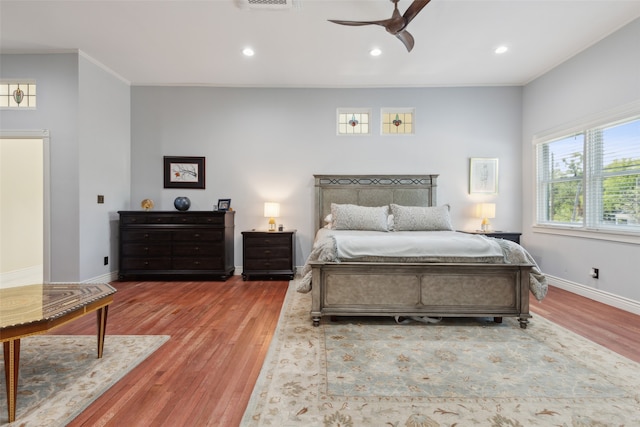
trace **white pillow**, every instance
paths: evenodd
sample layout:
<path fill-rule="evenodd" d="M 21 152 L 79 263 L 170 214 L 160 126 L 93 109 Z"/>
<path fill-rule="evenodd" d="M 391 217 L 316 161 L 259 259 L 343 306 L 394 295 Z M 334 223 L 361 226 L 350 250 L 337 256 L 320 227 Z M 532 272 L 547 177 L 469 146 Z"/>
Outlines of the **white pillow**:
<path fill-rule="evenodd" d="M 401 206 L 402 205 L 391 204 L 391 211 L 394 218 L 394 231 L 428 231 L 453 230 L 451 223 L 449 212 L 449 205 L 445 205 L 437 207 Z"/>
<path fill-rule="evenodd" d="M 369 207 L 347 204 L 339 204 L 331 203 L 331 212 L 332 220 L 331 229 L 357 230 L 388 231 L 388 216 L 389 210 L 388 206 Z"/>

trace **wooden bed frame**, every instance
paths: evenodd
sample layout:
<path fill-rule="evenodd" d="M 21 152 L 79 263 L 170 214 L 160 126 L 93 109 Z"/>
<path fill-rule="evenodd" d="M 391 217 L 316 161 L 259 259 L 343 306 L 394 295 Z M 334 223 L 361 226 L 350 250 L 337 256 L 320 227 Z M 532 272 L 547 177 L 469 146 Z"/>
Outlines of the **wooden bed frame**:
<path fill-rule="evenodd" d="M 407 263 L 317 262 L 310 262 L 312 269 L 312 301 L 311 316 L 314 326 L 318 326 L 323 316 L 404 316 L 455 317 L 493 317 L 497 323 L 504 317 L 517 317 L 522 328 L 526 328 L 530 317 L 529 310 L 529 277 L 532 266 L 528 264 L 430 263 Z M 315 224 L 318 229 L 324 226 L 323 220 L 330 211 L 331 203 L 346 203 L 367 206 L 380 206 L 393 203 L 408 206 L 436 206 L 437 175 L 315 175 Z"/>

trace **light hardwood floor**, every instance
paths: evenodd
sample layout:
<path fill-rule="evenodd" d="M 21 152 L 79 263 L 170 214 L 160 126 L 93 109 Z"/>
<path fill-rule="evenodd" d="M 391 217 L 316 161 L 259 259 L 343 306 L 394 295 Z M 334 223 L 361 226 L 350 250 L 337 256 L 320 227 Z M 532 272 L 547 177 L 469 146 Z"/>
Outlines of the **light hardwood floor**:
<path fill-rule="evenodd" d="M 243 281 L 238 275 L 224 282 L 113 282 L 118 291 L 109 312 L 107 334 L 119 335 L 134 334 L 157 334 L 172 335 L 168 342 L 99 398 L 72 422 L 69 426 L 238 426 L 245 409 L 268 348 L 288 285 L 286 281 Z M 548 296 L 542 303 L 532 302 L 532 311 L 640 363 L 640 317 L 552 287 Z M 55 330 L 55 334 L 95 334 L 95 317 L 86 317 Z M 529 327 L 535 327 L 535 318 Z"/>

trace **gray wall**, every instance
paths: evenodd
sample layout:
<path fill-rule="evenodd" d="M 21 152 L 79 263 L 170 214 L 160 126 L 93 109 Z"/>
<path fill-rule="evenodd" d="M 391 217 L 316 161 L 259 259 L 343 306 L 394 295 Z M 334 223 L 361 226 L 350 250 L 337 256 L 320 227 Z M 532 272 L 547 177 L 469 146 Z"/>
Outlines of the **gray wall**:
<path fill-rule="evenodd" d="M 298 230 L 297 264 L 302 265 L 310 251 L 315 231 L 313 227 L 313 174 L 390 173 L 439 174 L 438 202 L 451 204 L 454 227 L 465 229 L 477 229 L 481 220 L 473 217 L 474 205 L 480 201 L 496 201 L 498 214 L 493 223 L 499 230 L 519 230 L 521 226 L 521 145 L 521 87 L 470 88 L 374 89 L 259 89 L 192 87 L 132 87 L 132 207 L 138 209 L 141 199 L 150 198 L 156 202 L 156 209 L 172 209 L 175 196 L 186 195 L 192 200 L 192 209 L 210 210 L 219 198 L 231 198 L 236 215 L 236 266 L 242 263 L 241 230 L 266 229 L 267 219 L 262 217 L 263 202 L 280 201 L 282 217 L 277 220 L 287 228 Z M 207 167 L 206 190 L 163 190 L 162 158 L 166 156 L 206 156 Z M 500 159 L 499 195 L 479 197 L 468 195 L 468 167 L 470 157 L 496 157 Z M 371 136 L 336 136 L 336 110 L 340 107 L 370 107 L 373 111 L 374 132 Z M 381 136 L 378 127 L 381 107 L 415 107 L 415 136 Z"/>
<path fill-rule="evenodd" d="M 601 291 L 640 302 L 640 244 L 624 243 L 575 236 L 571 237 L 545 234 L 535 231 L 532 226 L 535 221 L 535 185 L 533 136 L 569 123 L 640 100 L 640 18 L 602 41 L 524 87 L 523 112 L 523 204 L 524 244 L 541 263 L 542 269 L 547 273 L 558 278 L 568 287 L 577 292 Z M 590 267 L 600 268 L 600 278 L 596 280 L 589 277 Z"/>
<path fill-rule="evenodd" d="M 131 126 L 130 87 L 81 55 L 80 60 L 80 104 L 78 125 L 79 135 L 79 153 L 80 245 L 82 249 L 79 255 L 80 269 L 80 276 L 83 280 L 105 274 L 117 268 L 118 246 L 118 219 L 117 210 L 128 208 L 128 203 L 130 196 L 131 170 L 130 155 L 131 150 L 130 131 Z M 104 204 L 97 204 L 97 195 L 104 195 Z M 103 260 L 105 256 L 109 256 L 109 265 L 105 266 Z"/>
<path fill-rule="evenodd" d="M 51 281 L 84 281 L 110 272 L 112 265 L 103 267 L 103 256 L 115 255 L 109 223 L 111 216 L 109 212 L 128 207 L 129 196 L 130 120 L 130 93 L 128 85 L 76 53 L 31 55 L 15 54 L 2 54 L 0 60 L 0 76 L 4 79 L 27 78 L 36 80 L 38 95 L 37 109 L 24 111 L 4 110 L 0 113 L 0 128 L 4 130 L 29 130 L 46 129 L 50 131 L 51 185 Z M 107 204 L 96 207 L 96 195 L 98 191 L 106 196 Z"/>

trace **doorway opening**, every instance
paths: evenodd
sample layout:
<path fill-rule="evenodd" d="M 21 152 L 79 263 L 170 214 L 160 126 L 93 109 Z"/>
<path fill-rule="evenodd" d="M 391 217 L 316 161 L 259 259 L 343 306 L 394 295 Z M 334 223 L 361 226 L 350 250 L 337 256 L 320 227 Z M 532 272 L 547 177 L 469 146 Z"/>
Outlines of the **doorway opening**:
<path fill-rule="evenodd" d="M 0 288 L 45 283 L 50 282 L 50 264 L 49 241 L 50 230 L 49 193 L 49 137 L 47 131 L 0 131 Z"/>

